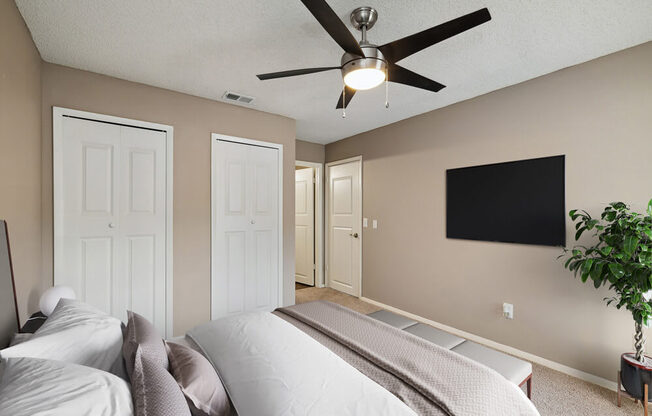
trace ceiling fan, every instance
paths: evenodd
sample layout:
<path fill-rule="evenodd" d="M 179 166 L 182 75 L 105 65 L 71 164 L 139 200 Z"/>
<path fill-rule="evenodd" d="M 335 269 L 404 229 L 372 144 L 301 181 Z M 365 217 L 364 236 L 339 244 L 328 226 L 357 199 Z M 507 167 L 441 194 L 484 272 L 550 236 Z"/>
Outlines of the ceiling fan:
<path fill-rule="evenodd" d="M 360 43 L 356 40 L 346 26 L 324 0 L 300 0 L 308 9 L 333 39 L 345 51 L 338 66 L 308 68 L 261 74 L 256 76 L 261 80 L 267 80 L 315 73 L 337 69 L 342 71 L 344 86 L 336 108 L 346 108 L 357 90 L 364 90 L 376 87 L 385 81 L 399 83 L 435 92 L 445 87 L 444 85 L 413 72 L 396 64 L 400 60 L 444 40 L 491 20 L 489 10 L 484 8 L 436 26 L 381 46 L 375 45 L 367 41 L 367 31 L 373 27 L 378 17 L 377 11 L 370 7 L 358 7 L 350 15 L 352 25 L 362 33 Z"/>

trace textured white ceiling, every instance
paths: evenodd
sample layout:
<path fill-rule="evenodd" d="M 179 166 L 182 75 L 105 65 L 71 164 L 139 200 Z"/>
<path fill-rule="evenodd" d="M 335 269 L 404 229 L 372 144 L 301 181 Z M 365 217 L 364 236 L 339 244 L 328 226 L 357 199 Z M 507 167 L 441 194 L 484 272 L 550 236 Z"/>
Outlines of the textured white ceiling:
<path fill-rule="evenodd" d="M 16 0 L 17 4 L 45 61 L 82 69 L 217 100 L 228 90 L 257 97 L 252 108 L 297 119 L 297 138 L 320 143 L 327 143 L 533 78 L 566 67 L 652 40 L 652 0 L 328 0 L 331 6 L 359 39 L 359 33 L 350 26 L 348 15 L 356 6 L 369 5 L 379 10 L 379 21 L 369 33 L 370 42 L 383 44 L 487 6 L 494 19 L 489 22 L 402 60 L 401 65 L 447 85 L 440 93 L 433 93 L 397 84 L 390 84 L 390 109 L 384 109 L 384 87 L 357 93 L 348 107 L 346 120 L 335 107 L 342 85 L 339 70 L 279 80 L 259 81 L 254 74 L 295 68 L 338 65 L 342 52 L 299 0 Z"/>

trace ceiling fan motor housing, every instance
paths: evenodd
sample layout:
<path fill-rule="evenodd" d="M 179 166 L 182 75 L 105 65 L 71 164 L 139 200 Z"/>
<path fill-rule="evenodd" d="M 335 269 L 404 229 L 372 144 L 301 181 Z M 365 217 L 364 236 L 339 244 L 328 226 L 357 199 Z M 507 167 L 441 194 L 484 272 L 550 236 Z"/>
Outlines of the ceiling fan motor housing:
<path fill-rule="evenodd" d="M 381 71 L 385 74 L 387 73 L 387 61 L 376 45 L 366 44 L 361 43 L 360 46 L 366 57 L 361 57 L 357 55 L 346 53 L 342 56 L 341 63 L 342 69 L 341 69 L 344 80 L 348 74 L 354 71 L 362 69 L 375 69 Z"/>

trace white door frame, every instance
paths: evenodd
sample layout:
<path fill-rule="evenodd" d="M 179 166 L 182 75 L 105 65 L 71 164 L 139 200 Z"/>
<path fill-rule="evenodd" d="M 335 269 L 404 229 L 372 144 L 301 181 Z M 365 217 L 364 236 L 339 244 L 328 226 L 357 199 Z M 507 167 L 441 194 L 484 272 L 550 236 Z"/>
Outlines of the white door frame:
<path fill-rule="evenodd" d="M 331 162 L 325 164 L 325 183 L 329 186 L 325 186 L 325 222 L 326 226 L 325 230 L 330 230 L 329 220 L 330 216 L 330 167 L 351 162 L 359 161 L 359 183 L 358 185 L 360 189 L 360 216 L 361 220 L 359 237 L 360 239 L 360 258 L 359 289 L 358 298 L 362 297 L 362 284 L 363 260 L 362 256 L 363 236 L 362 220 L 363 208 L 362 166 L 363 162 L 362 156 L 360 155 L 345 159 Z M 325 268 L 326 286 L 330 287 L 330 280 L 328 267 L 329 261 L 329 253 L 328 249 L 329 245 L 329 232 L 325 232 Z"/>
<path fill-rule="evenodd" d="M 173 337 L 173 151 L 174 147 L 173 132 L 173 126 L 89 112 L 54 106 L 53 111 L 53 236 L 53 263 L 57 261 L 57 246 L 56 239 L 63 227 L 63 198 L 56 198 L 63 190 L 63 117 L 72 117 L 133 127 L 137 127 L 162 131 L 166 133 L 166 267 L 166 297 L 165 301 L 166 307 L 166 329 L 165 337 Z"/>
<path fill-rule="evenodd" d="M 315 173 L 315 190 L 314 194 L 315 200 L 315 232 L 314 236 L 315 242 L 315 286 L 320 288 L 325 286 L 324 273 L 324 205 L 323 199 L 324 193 L 323 173 L 324 167 L 323 163 L 301 161 L 297 160 L 294 166 L 304 166 L 313 168 Z"/>
<path fill-rule="evenodd" d="M 217 271 L 215 262 L 213 256 L 213 250 L 217 236 L 217 218 L 215 218 L 214 205 L 217 196 L 214 188 L 217 183 L 217 174 L 212 156 L 216 149 L 218 140 L 270 148 L 278 150 L 278 201 L 279 205 L 278 210 L 278 289 L 278 298 L 277 302 L 279 307 L 283 305 L 283 256 L 284 252 L 283 241 L 283 168 L 283 145 L 274 143 L 238 137 L 215 133 L 211 133 L 211 250 L 210 260 L 211 264 L 210 286 L 211 296 L 211 318 L 213 315 L 213 300 L 212 296 L 213 290 L 213 277 Z"/>

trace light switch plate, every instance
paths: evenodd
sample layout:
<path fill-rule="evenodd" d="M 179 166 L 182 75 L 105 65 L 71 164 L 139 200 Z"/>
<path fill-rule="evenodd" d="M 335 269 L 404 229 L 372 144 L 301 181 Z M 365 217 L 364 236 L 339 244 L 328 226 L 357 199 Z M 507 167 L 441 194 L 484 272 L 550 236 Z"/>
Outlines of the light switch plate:
<path fill-rule="evenodd" d="M 507 303 L 503 303 L 503 316 L 507 319 L 514 319 L 514 308 L 513 304 Z"/>
<path fill-rule="evenodd" d="M 363 218 L 363 228 L 367 228 L 368 226 L 368 218 Z"/>
<path fill-rule="evenodd" d="M 377 229 L 377 220 L 374 219 L 372 222 L 372 227 L 373 229 Z"/>

